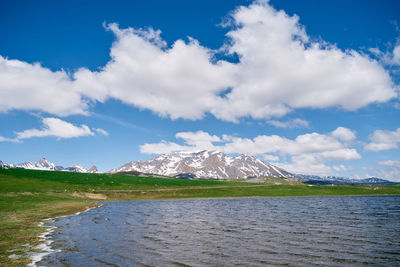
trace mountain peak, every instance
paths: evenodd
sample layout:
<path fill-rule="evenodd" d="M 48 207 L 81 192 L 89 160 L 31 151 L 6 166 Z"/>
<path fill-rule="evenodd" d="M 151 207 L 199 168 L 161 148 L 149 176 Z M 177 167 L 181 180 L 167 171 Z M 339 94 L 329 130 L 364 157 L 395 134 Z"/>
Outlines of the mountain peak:
<path fill-rule="evenodd" d="M 46 164 L 50 163 L 47 159 L 43 157 L 42 159 L 41 157 L 41 159 L 37 161 L 37 163 L 41 163 Z"/>
<path fill-rule="evenodd" d="M 15 167 L 27 169 L 48 170 L 55 170 L 56 166 L 55 164 L 50 162 L 45 158 L 42 158 L 36 162 L 26 162 L 15 165 L 17 166 Z"/>
<path fill-rule="evenodd" d="M 86 173 L 87 171 L 87 169 L 86 169 L 82 166 L 78 164 L 74 164 L 69 167 L 64 169 L 72 172 L 77 172 Z"/>
<path fill-rule="evenodd" d="M 286 177 L 293 177 L 290 173 L 269 164 L 249 155 L 242 155 L 235 157 L 229 156 L 219 151 L 213 151 L 201 150 L 203 151 L 179 152 L 174 152 L 170 154 L 164 154 L 145 161 L 132 161 L 118 168 L 110 170 L 111 173 L 129 171 L 136 171 L 144 173 L 148 173 L 167 176 L 176 176 L 182 174 L 186 175 L 191 174 L 198 178 L 236 179 L 265 176 Z"/>
<path fill-rule="evenodd" d="M 72 163 L 71 168 L 81 169 L 82 170 L 86 170 L 82 165 L 78 164 L 73 164 Z"/>
<path fill-rule="evenodd" d="M 45 158 L 44 157 L 39 160 L 35 162 L 26 162 L 15 165 L 15 167 L 19 168 L 28 169 L 42 170 L 59 171 L 78 172 L 85 173 L 89 171 L 85 169 L 85 168 L 78 164 L 74 164 L 69 167 L 58 166 L 55 164 L 49 161 Z"/>
<path fill-rule="evenodd" d="M 94 165 L 86 172 L 91 173 L 98 173 L 98 170 L 96 166 Z"/>
<path fill-rule="evenodd" d="M 4 169 L 13 168 L 16 167 L 12 164 L 5 163 L 0 160 L 0 168 L 6 168 Z"/>

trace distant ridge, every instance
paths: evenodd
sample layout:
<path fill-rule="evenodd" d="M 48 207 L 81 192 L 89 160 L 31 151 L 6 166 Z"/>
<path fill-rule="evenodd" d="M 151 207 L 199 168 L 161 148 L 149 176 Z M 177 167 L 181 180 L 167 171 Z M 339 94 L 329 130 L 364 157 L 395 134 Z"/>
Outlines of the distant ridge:
<path fill-rule="evenodd" d="M 4 163 L 0 160 L 0 168 L 17 168 L 28 169 L 39 170 L 60 171 L 76 172 L 85 173 L 98 173 L 97 167 L 93 166 L 88 170 L 78 164 L 75 164 L 69 167 L 67 167 L 59 166 L 49 161 L 45 158 L 43 158 L 35 162 L 24 162 L 16 165 Z"/>
<path fill-rule="evenodd" d="M 15 166 L 11 164 L 5 163 L 0 160 L 0 168 L 5 168 L 6 169 L 10 168 L 14 168 Z"/>
<path fill-rule="evenodd" d="M 396 185 L 400 184 L 400 183 L 374 177 L 362 179 L 353 179 L 344 177 L 330 176 L 323 176 L 307 175 L 303 175 L 297 174 L 296 179 L 304 183 L 310 184 L 323 185 L 331 184 L 336 185 Z"/>
<path fill-rule="evenodd" d="M 98 173 L 98 170 L 96 166 L 94 165 L 89 169 L 86 171 L 89 173 Z"/>
<path fill-rule="evenodd" d="M 112 169 L 107 173 L 117 173 L 134 175 L 139 176 L 174 177 L 184 179 L 211 178 L 220 179 L 242 179 L 255 178 L 265 176 L 291 178 L 307 184 L 326 185 L 334 184 L 335 185 L 395 185 L 400 183 L 393 182 L 378 178 L 354 179 L 332 176 L 322 176 L 294 174 L 268 163 L 251 156 L 243 154 L 236 157 L 231 157 L 221 152 L 215 151 L 201 151 L 197 152 L 177 152 L 161 155 L 145 161 L 131 161 L 117 168 Z"/>
<path fill-rule="evenodd" d="M 231 157 L 221 152 L 215 151 L 201 151 L 197 152 L 177 152 L 161 155 L 146 161 L 132 161 L 117 168 L 112 169 L 107 173 L 117 173 L 125 175 L 129 175 L 147 177 L 174 177 L 182 179 L 198 179 L 204 178 L 233 180 L 234 179 L 247 179 L 254 181 L 258 180 L 250 178 L 257 178 L 266 176 L 273 177 L 280 177 L 294 179 L 307 184 L 322 185 L 400 185 L 400 182 L 394 182 L 376 177 L 372 177 L 363 179 L 353 179 L 344 177 L 330 176 L 321 176 L 302 174 L 293 174 L 269 163 L 248 155 L 243 154 L 235 157 Z M 95 165 L 88 169 L 86 169 L 77 163 L 69 167 L 59 166 L 49 161 L 45 158 L 43 158 L 35 162 L 26 162 L 14 165 L 0 161 L 0 168 L 6 169 L 11 168 L 17 168 L 54 171 L 61 171 L 85 173 L 100 173 Z"/>

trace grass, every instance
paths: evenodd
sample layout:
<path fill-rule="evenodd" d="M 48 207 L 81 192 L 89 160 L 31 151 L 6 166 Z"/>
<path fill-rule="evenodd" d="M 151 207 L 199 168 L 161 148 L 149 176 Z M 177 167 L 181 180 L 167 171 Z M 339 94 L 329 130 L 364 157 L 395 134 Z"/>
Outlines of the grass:
<path fill-rule="evenodd" d="M 2 266 L 14 266 L 25 265 L 30 262 L 27 253 L 33 249 L 40 241 L 38 237 L 43 228 L 38 227 L 38 223 L 44 219 L 74 213 L 96 205 L 96 201 L 131 200 L 188 198 L 232 197 L 267 197 L 290 196 L 327 196 L 400 194 L 400 186 L 310 186 L 280 178 L 264 178 L 259 180 L 264 183 L 247 183 L 240 181 L 188 180 L 169 178 L 158 178 L 103 174 L 87 174 L 63 172 L 40 171 L 19 169 L 0 169 L 0 262 Z"/>

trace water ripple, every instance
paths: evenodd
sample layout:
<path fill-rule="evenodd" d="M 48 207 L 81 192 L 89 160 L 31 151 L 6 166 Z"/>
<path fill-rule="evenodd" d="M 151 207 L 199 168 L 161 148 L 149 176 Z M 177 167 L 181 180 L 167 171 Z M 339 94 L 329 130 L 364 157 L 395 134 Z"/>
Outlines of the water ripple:
<path fill-rule="evenodd" d="M 222 199 L 117 202 L 105 203 L 103 207 L 75 216 L 61 218 L 50 224 L 58 227 L 58 232 L 53 234 L 55 248 L 63 252 L 49 254 L 38 265 L 63 266 L 223 266 L 358 266 L 364 265 L 381 266 L 399 266 L 400 258 L 400 196 L 385 196 L 383 197 L 329 197 L 283 198 Z"/>

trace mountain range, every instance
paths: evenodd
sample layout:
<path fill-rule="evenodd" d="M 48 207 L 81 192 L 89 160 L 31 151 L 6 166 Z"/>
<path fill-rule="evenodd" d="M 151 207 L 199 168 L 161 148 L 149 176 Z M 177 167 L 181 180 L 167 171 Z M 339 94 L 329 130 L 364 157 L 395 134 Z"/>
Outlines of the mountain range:
<path fill-rule="evenodd" d="M 118 173 L 134 175 L 164 177 L 173 177 L 185 179 L 207 178 L 220 179 L 248 179 L 266 176 L 295 179 L 304 183 L 321 185 L 326 184 L 335 184 L 339 185 L 343 184 L 364 185 L 387 185 L 398 184 L 393 182 L 375 177 L 364 179 L 351 179 L 343 177 L 293 174 L 269 163 L 248 155 L 244 154 L 234 157 L 229 156 L 221 152 L 215 151 L 201 151 L 197 152 L 177 152 L 161 155 L 145 161 L 131 161 L 117 168 L 112 169 L 106 173 Z M 36 162 L 26 162 L 14 165 L 0 162 L 0 168 L 18 168 L 42 170 L 63 171 L 87 173 L 98 173 L 96 166 L 86 169 L 78 164 L 67 167 L 59 166 L 43 158 Z"/>
<path fill-rule="evenodd" d="M 86 169 L 80 165 L 76 164 L 72 165 L 73 166 L 67 167 L 59 166 L 53 163 L 48 161 L 46 158 L 43 158 L 38 161 L 34 162 L 25 162 L 14 165 L 15 164 L 2 163 L 4 162 L 0 161 L 0 167 L 3 168 L 16 168 L 29 169 L 40 170 L 61 171 L 77 172 L 84 173 L 98 173 L 97 167 L 93 165 L 90 169 Z"/>
<path fill-rule="evenodd" d="M 236 157 L 231 157 L 221 152 L 215 151 L 201 151 L 199 152 L 176 152 L 169 154 L 161 155 L 146 161 L 132 161 L 117 168 L 110 170 L 109 173 L 125 172 L 134 171 L 145 173 L 150 173 L 167 176 L 176 176 L 180 178 L 205 178 L 228 179 L 240 179 L 253 178 L 265 176 L 292 178 L 292 174 L 269 163 L 260 160 L 251 156 L 243 154 Z"/>
<path fill-rule="evenodd" d="M 296 174 L 296 180 L 309 184 L 322 185 L 334 184 L 335 185 L 396 185 L 400 183 L 398 183 L 389 181 L 384 179 L 373 177 L 362 179 L 353 179 L 345 177 L 331 176 L 322 176 L 308 175 Z"/>

